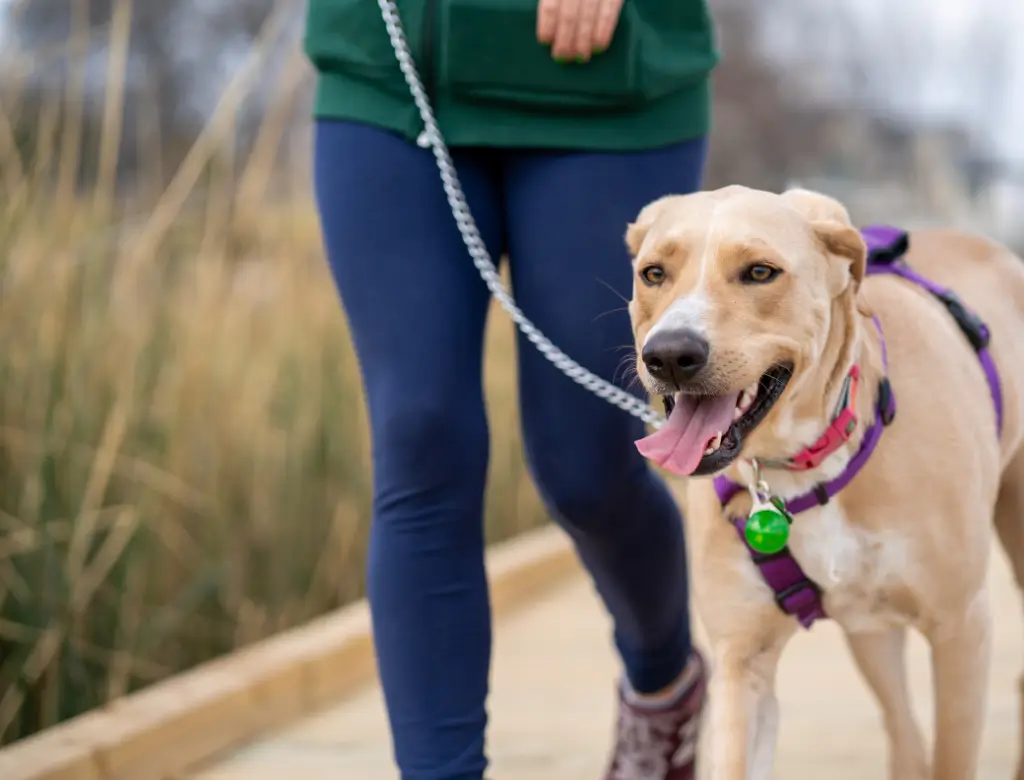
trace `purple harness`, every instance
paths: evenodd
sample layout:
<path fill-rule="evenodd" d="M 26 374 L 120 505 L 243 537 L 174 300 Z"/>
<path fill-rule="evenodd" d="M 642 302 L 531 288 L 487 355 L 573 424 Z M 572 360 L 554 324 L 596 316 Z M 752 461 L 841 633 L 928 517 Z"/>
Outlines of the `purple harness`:
<path fill-rule="evenodd" d="M 995 409 L 998 433 L 1002 432 L 1003 402 L 998 372 L 988 349 L 989 329 L 975 314 L 967 309 L 953 292 L 935 284 L 913 271 L 903 258 L 910 244 L 907 232 L 888 226 L 870 226 L 861 230 L 868 247 L 867 275 L 890 274 L 899 276 L 928 291 L 945 306 L 975 350 L 986 377 Z M 764 579 L 774 592 L 776 603 L 782 611 L 795 617 L 804 628 L 810 628 L 814 621 L 826 617 L 820 587 L 808 578 L 787 548 L 772 554 L 758 553 L 747 544 L 745 534 L 747 517 L 730 517 L 732 522 Z M 833 480 L 818 484 L 809 492 L 785 501 L 786 510 L 792 515 L 823 505 L 850 483 L 869 460 L 881 437 L 882 432 L 895 418 L 895 396 L 886 376 L 879 383 L 874 420 L 865 433 L 859 448 L 842 473 Z M 723 476 L 715 477 L 714 485 L 723 508 L 745 488 Z M 887 353 L 883 335 L 882 340 L 883 364 L 887 370 Z M 881 326 L 876 317 L 874 323 L 882 337 Z"/>

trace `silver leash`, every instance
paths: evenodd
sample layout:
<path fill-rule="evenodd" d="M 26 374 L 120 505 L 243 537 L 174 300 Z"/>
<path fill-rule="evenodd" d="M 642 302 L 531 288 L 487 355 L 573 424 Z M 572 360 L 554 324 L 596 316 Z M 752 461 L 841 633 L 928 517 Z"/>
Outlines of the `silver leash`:
<path fill-rule="evenodd" d="M 432 149 L 447 198 L 460 233 L 475 266 L 490 292 L 524 335 L 548 360 L 568 377 L 599 397 L 656 428 L 664 422 L 664 416 L 645 402 L 589 371 L 560 350 L 525 316 L 502 281 L 481 237 L 469 208 L 448 149 L 438 127 L 424 87 L 415 66 L 394 0 L 377 0 L 395 55 L 425 127 L 417 142 L 422 147 Z"/>

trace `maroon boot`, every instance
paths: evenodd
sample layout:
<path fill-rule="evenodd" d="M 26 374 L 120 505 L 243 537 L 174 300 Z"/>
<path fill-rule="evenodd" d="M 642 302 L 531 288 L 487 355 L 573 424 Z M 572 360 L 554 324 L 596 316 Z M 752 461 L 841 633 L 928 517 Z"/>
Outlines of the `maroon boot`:
<path fill-rule="evenodd" d="M 619 690 L 619 710 L 615 749 L 605 780 L 694 780 L 699 727 L 706 693 L 706 668 L 702 656 L 694 649 L 677 699 L 660 704 L 639 704 L 626 694 L 622 685 Z"/>

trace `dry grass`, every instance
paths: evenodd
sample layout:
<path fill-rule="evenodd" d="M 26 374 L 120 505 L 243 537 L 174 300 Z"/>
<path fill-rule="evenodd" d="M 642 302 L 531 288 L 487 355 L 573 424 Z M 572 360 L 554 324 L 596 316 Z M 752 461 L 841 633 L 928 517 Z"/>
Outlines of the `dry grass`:
<path fill-rule="evenodd" d="M 76 88 L 32 119 L 37 130 L 29 155 L 12 143 L 18 100 L 0 103 L 0 611 L 0 737 L 7 742 L 356 598 L 362 594 L 369 502 L 367 435 L 359 379 L 340 310 L 322 256 L 313 207 L 301 182 L 281 206 L 271 205 L 268 153 L 280 131 L 280 117 L 267 116 L 262 143 L 241 171 L 220 171 L 214 156 L 249 78 L 243 71 L 180 170 L 139 218 L 126 220 L 113 195 L 127 24 L 122 16 L 111 26 L 110 79 L 103 131 L 96 148 L 81 149 L 76 141 Z M 487 379 L 493 438 L 487 521 L 492 540 L 544 521 L 521 460 L 514 394 L 511 329 L 501 316 L 491 322 Z M 84 196 L 70 182 L 80 154 L 98 159 L 96 188 Z"/>

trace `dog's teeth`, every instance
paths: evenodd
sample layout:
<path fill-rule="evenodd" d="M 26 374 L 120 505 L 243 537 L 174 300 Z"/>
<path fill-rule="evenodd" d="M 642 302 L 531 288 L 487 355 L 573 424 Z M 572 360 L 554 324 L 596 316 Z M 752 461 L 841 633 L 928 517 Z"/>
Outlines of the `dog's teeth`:
<path fill-rule="evenodd" d="M 708 455 L 712 454 L 720 448 L 723 436 L 723 433 L 719 432 L 709 443 L 704 455 Z"/>
<path fill-rule="evenodd" d="M 756 394 L 756 385 L 753 390 L 749 388 L 743 391 L 740 396 L 736 408 L 739 414 L 739 415 L 734 415 L 734 418 L 744 413 L 749 410 L 754 401 Z"/>
<path fill-rule="evenodd" d="M 733 421 L 738 420 L 744 414 L 744 410 L 738 403 L 734 410 L 733 417 Z"/>

